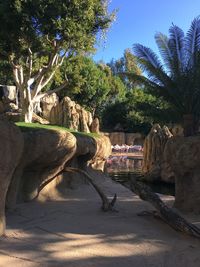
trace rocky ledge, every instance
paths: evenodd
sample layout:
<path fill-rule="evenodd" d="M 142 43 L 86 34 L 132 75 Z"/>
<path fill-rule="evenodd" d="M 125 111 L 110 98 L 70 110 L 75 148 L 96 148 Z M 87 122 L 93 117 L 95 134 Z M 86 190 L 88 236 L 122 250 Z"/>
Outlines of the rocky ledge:
<path fill-rule="evenodd" d="M 0 207 L 0 235 L 4 234 L 5 230 L 5 206 L 9 209 L 13 209 L 18 202 L 30 201 L 38 197 L 45 199 L 50 197 L 51 194 L 61 192 L 68 186 L 72 187 L 75 181 L 84 182 L 84 178 L 79 175 L 65 172 L 63 175 L 62 171 L 67 167 L 77 167 L 96 174 L 103 171 L 105 160 L 111 153 L 111 144 L 107 137 L 99 135 L 93 136 L 77 133 L 71 133 L 65 130 L 56 129 L 40 129 L 28 128 L 24 131 L 21 131 L 20 128 L 11 123 L 6 120 L 0 119 L 0 125 L 1 129 L 0 133 L 1 143 L 0 153 L 1 157 L 0 178 L 1 182 L 0 193 L 1 198 Z"/>

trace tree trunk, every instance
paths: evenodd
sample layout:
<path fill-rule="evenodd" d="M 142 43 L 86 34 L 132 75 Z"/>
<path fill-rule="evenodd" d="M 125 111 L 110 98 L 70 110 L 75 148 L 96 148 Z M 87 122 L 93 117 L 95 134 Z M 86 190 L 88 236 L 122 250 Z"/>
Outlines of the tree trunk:
<path fill-rule="evenodd" d="M 30 103 L 25 99 L 22 104 L 21 106 L 22 110 L 21 117 L 20 115 L 20 120 L 26 122 L 26 123 L 30 123 L 32 122 L 33 114 L 33 104 L 32 102 Z"/>
<path fill-rule="evenodd" d="M 187 114 L 183 115 L 183 121 L 184 135 L 185 137 L 189 136 L 193 136 L 195 133 L 196 128 L 195 125 L 195 116 L 192 114 Z"/>
<path fill-rule="evenodd" d="M 176 230 L 184 233 L 191 236 L 195 237 L 200 238 L 200 230 L 198 227 L 191 223 L 186 220 L 181 216 L 172 208 L 168 207 L 160 198 L 157 194 L 152 191 L 149 187 L 140 181 L 138 181 L 135 179 L 131 179 L 129 184 L 127 185 L 129 189 L 138 195 L 142 200 L 150 202 L 157 210 L 158 212 L 152 214 L 156 216 L 157 217 L 159 217 L 169 225 Z"/>

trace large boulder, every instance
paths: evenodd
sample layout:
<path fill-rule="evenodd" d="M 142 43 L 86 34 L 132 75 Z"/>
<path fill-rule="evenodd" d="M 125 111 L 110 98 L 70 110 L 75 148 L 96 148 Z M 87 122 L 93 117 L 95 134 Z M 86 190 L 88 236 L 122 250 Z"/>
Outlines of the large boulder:
<path fill-rule="evenodd" d="M 98 133 L 99 135 L 100 131 L 100 123 L 98 118 L 96 118 L 98 117 L 94 118 L 91 124 L 90 129 L 92 133 Z"/>
<path fill-rule="evenodd" d="M 17 110 L 19 108 L 16 105 L 16 95 L 17 93 L 16 86 L 12 86 L 0 85 L 0 112 L 1 114 L 7 112 L 12 112 Z"/>
<path fill-rule="evenodd" d="M 187 212 L 191 212 L 200 213 L 200 163 L 199 165 L 200 159 L 200 136 L 195 136 L 191 137 L 179 137 L 171 138 L 167 143 L 165 147 L 164 156 L 166 161 L 169 162 L 170 166 L 173 171 L 175 175 L 175 207 L 182 211 Z"/>
<path fill-rule="evenodd" d="M 168 162 L 164 159 L 163 155 L 166 143 L 172 136 L 172 135 L 168 128 L 165 125 L 162 129 L 159 124 L 155 124 L 152 128 L 150 132 L 147 136 L 144 143 L 144 156 L 142 170 L 144 174 L 146 180 L 152 182 L 158 181 L 162 181 L 171 183 L 174 182 L 174 175 L 170 167 Z"/>
<path fill-rule="evenodd" d="M 42 98 L 41 102 L 42 110 L 42 114 L 43 118 L 49 121 L 50 119 L 50 113 L 53 107 L 57 106 L 59 102 L 59 99 L 57 95 L 55 94 L 57 93 L 52 93 L 54 94 L 48 95 Z"/>
<path fill-rule="evenodd" d="M 48 110 L 47 107 L 47 103 L 46 103 L 42 106 L 46 107 L 43 112 L 43 114 L 48 119 L 51 124 L 62 126 L 75 130 L 75 131 L 90 132 L 90 127 L 92 123 L 92 117 L 91 113 L 87 111 L 82 107 L 73 101 L 68 97 L 64 97 L 59 103 L 56 99 L 54 106 L 52 103 L 48 105 Z"/>
<path fill-rule="evenodd" d="M 1 128 L 0 135 L 1 144 L 0 149 L 0 159 L 1 157 L 0 166 L 0 200 L 1 198 L 0 205 L 0 235 L 4 234 L 5 228 L 5 204 L 6 196 L 8 189 L 10 183 L 14 172 L 16 168 L 19 163 L 22 153 L 23 149 L 23 136 L 18 128 L 13 124 L 4 119 L 1 118 L 0 121 L 0 130 Z"/>
<path fill-rule="evenodd" d="M 76 135 L 77 145 L 76 152 L 70 160 L 66 162 L 65 167 L 72 167 L 84 170 L 94 178 L 92 179 L 104 179 L 106 175 L 103 175 L 104 171 L 104 166 L 107 158 L 111 153 L 111 144 L 109 138 L 104 136 L 94 137 L 77 133 Z M 71 171 L 60 174 L 54 179 L 40 192 L 39 199 L 43 201 L 47 199 L 58 199 L 61 195 L 61 197 L 65 196 L 69 193 L 68 189 L 71 188 L 73 189 L 76 188 L 82 184 L 88 184 L 87 180 L 82 174 L 75 172 L 69 172 Z"/>
<path fill-rule="evenodd" d="M 1 98 L 5 101 L 3 102 L 15 102 L 16 100 L 17 91 L 16 86 L 0 85 L 0 94 Z"/>
<path fill-rule="evenodd" d="M 76 152 L 76 139 L 72 133 L 66 131 L 62 131 L 41 129 L 32 131 L 24 132 L 24 148 L 21 160 L 16 169 L 13 176 L 9 189 L 7 197 L 7 207 L 12 209 L 15 205 L 18 198 L 19 201 L 28 201 L 33 199 L 37 197 L 39 192 L 44 185 L 50 180 L 54 178 L 60 171 L 62 171 L 67 161 L 69 161 Z"/>

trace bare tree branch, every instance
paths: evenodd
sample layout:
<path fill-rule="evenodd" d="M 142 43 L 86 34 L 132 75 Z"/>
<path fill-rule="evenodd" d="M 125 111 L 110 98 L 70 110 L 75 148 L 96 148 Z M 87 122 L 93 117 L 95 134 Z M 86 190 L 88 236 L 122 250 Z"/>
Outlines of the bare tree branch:
<path fill-rule="evenodd" d="M 63 84 L 56 88 L 52 90 L 50 90 L 40 94 L 35 97 L 35 100 L 38 101 L 44 97 L 45 96 L 50 95 L 54 93 L 58 92 L 64 88 L 68 83 L 68 80 L 66 80 Z"/>
<path fill-rule="evenodd" d="M 176 230 L 184 233 L 191 236 L 195 237 L 200 238 L 200 230 L 196 225 L 192 224 L 187 221 L 182 217 L 173 209 L 169 207 L 162 201 L 158 195 L 151 190 L 149 186 L 146 185 L 140 181 L 138 181 L 135 179 L 131 179 L 131 181 L 127 183 L 129 189 L 138 195 L 141 199 L 149 202 L 156 208 L 158 212 L 155 213 L 156 217 L 159 217 L 169 225 Z"/>
<path fill-rule="evenodd" d="M 65 168 L 63 171 L 69 172 L 78 172 L 84 175 L 87 179 L 92 185 L 99 195 L 102 201 L 102 210 L 104 211 L 108 211 L 113 210 L 114 205 L 117 199 L 117 195 L 115 194 L 111 202 L 110 203 L 107 197 L 101 188 L 97 185 L 89 174 L 85 171 L 78 168 L 66 167 Z"/>

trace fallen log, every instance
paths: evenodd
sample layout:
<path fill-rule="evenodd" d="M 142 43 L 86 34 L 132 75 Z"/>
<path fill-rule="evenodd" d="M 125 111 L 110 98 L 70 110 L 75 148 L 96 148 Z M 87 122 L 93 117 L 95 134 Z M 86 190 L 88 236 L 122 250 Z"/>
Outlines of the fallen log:
<path fill-rule="evenodd" d="M 100 187 L 100 186 L 96 184 L 92 177 L 85 171 L 78 168 L 69 167 L 65 167 L 64 169 L 57 174 L 56 175 L 56 176 L 48 180 L 41 184 L 38 190 L 38 195 L 37 193 L 36 199 L 38 196 L 40 191 L 48 184 L 56 178 L 56 177 L 64 172 L 77 172 L 83 174 L 89 182 L 94 188 L 99 195 L 102 201 L 102 204 L 101 209 L 106 212 L 107 211 L 116 211 L 114 208 L 115 203 L 117 199 L 117 195 L 115 194 L 112 200 L 110 202 L 109 200 L 103 191 Z"/>
<path fill-rule="evenodd" d="M 140 197 L 142 200 L 150 202 L 156 209 L 158 211 L 152 213 L 155 217 L 159 217 L 169 225 L 176 230 L 197 238 L 200 238 L 200 229 L 196 226 L 193 224 L 189 222 L 177 213 L 174 209 L 167 206 L 160 198 L 157 194 L 152 191 L 150 187 L 146 185 L 142 182 L 141 181 L 137 181 L 137 179 L 132 178 L 129 183 L 128 186 L 129 189 Z"/>
<path fill-rule="evenodd" d="M 92 178 L 86 171 L 76 168 L 69 167 L 65 167 L 63 171 L 64 172 L 77 172 L 83 174 L 89 182 L 92 185 L 99 195 L 102 201 L 102 207 L 101 207 L 103 211 L 114 211 L 114 206 L 117 199 L 117 195 L 115 194 L 113 198 L 109 203 L 109 201 L 107 197 L 101 188 L 95 182 Z"/>

